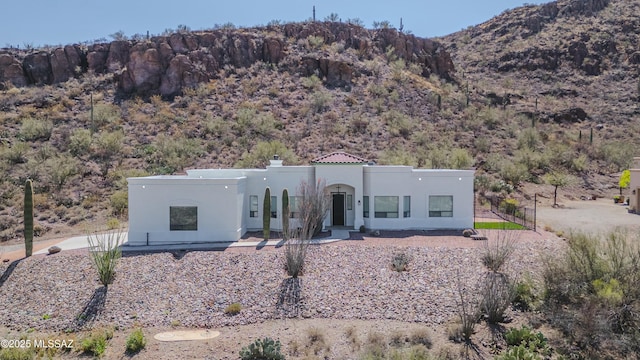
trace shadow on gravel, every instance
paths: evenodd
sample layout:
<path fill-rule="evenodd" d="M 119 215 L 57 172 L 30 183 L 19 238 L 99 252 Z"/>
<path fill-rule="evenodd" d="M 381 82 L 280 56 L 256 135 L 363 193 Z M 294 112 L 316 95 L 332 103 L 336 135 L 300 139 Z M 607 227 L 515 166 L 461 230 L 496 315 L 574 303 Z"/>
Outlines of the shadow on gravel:
<path fill-rule="evenodd" d="M 18 265 L 25 258 L 16 260 L 9 265 L 0 278 L 0 287 L 2 287 L 12 274 L 15 269 Z"/>
<path fill-rule="evenodd" d="M 82 328 L 88 323 L 92 322 L 103 309 L 106 301 L 107 287 L 103 286 L 96 289 L 93 294 L 89 301 L 85 306 L 81 313 L 77 316 L 76 321 L 76 328 Z"/>
<path fill-rule="evenodd" d="M 300 315 L 303 305 L 301 301 L 301 283 L 300 278 L 288 278 L 283 280 L 280 286 L 278 302 L 277 301 L 276 307 L 283 315 L 295 317 Z"/>

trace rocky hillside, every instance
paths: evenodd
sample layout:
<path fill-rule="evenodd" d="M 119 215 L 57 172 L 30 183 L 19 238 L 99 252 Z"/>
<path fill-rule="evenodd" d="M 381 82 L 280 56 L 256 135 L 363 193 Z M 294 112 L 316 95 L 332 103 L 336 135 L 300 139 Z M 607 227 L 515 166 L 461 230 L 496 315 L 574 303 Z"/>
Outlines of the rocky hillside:
<path fill-rule="evenodd" d="M 126 177 L 179 172 L 194 167 L 262 166 L 276 152 L 289 164 L 302 163 L 327 152 L 342 150 L 382 163 L 406 164 L 422 167 L 478 168 L 476 185 L 479 192 L 494 192 L 525 199 L 534 192 L 551 194 L 545 174 L 555 172 L 570 175 L 574 185 L 563 196 L 609 196 L 616 192 L 617 173 L 628 165 L 639 141 L 638 43 L 640 1 L 561 1 L 539 6 L 527 6 L 509 11 L 483 24 L 440 39 L 422 39 L 390 29 L 369 30 L 348 23 L 296 23 L 258 28 L 183 32 L 143 39 L 30 51 L 0 50 L 0 240 L 21 239 L 22 187 L 26 178 L 34 179 L 36 190 L 37 233 L 45 237 L 94 226 L 115 226 L 126 219 Z"/>
<path fill-rule="evenodd" d="M 567 131 L 598 129 L 602 138 L 632 141 L 627 146 L 637 143 L 640 93 L 640 20 L 637 15 L 640 11 L 640 1 L 600 0 L 560 0 L 537 6 L 530 5 L 508 11 L 482 24 L 442 38 L 452 55 L 457 71 L 469 86 L 472 98 L 478 99 L 490 94 L 490 101 L 513 109 L 515 113 L 563 124 Z M 626 159 L 619 162 L 621 167 L 627 166 Z"/>
<path fill-rule="evenodd" d="M 175 33 L 170 36 L 151 37 L 145 41 L 115 41 L 108 44 L 95 44 L 85 48 L 78 45 L 72 45 L 47 51 L 35 51 L 30 53 L 5 51 L 0 56 L 0 82 L 17 86 L 58 84 L 90 72 L 94 74 L 113 74 L 119 88 L 125 94 L 174 96 L 182 93 L 182 88 L 194 88 L 199 84 L 220 77 L 220 71 L 226 68 L 247 68 L 258 62 L 275 65 L 280 69 L 307 76 L 315 73 L 325 79 L 325 84 L 329 86 L 340 86 L 351 85 L 353 77 L 359 75 L 353 59 L 348 56 L 340 57 L 328 52 L 298 53 L 295 48 L 310 37 L 314 37 L 317 45 L 340 43 L 342 50 L 353 49 L 361 56 L 384 52 L 388 47 L 393 47 L 395 56 L 420 65 L 420 74 L 427 77 L 433 73 L 449 80 L 453 65 L 448 55 L 439 43 L 388 29 L 372 32 L 358 26 L 344 23 L 319 23 L 297 24 L 288 24 L 244 31 L 227 30 L 215 31 Z"/>

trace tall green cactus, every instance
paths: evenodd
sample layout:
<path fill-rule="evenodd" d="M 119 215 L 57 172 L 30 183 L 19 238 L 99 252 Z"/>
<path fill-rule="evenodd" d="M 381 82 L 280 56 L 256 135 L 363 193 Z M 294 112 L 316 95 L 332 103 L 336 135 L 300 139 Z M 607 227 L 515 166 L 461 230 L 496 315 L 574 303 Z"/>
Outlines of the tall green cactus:
<path fill-rule="evenodd" d="M 284 240 L 287 240 L 289 233 L 289 221 L 290 213 L 289 198 L 288 191 L 286 188 L 283 190 L 282 197 L 282 228 L 283 236 Z"/>
<path fill-rule="evenodd" d="M 28 179 L 25 185 L 24 208 L 24 227 L 25 247 L 26 257 L 32 256 L 33 247 L 34 221 L 33 198 L 33 190 L 32 181 Z"/>
<path fill-rule="evenodd" d="M 270 188 L 266 186 L 263 204 L 263 236 L 265 241 L 269 240 L 270 232 L 271 207 L 271 201 Z"/>

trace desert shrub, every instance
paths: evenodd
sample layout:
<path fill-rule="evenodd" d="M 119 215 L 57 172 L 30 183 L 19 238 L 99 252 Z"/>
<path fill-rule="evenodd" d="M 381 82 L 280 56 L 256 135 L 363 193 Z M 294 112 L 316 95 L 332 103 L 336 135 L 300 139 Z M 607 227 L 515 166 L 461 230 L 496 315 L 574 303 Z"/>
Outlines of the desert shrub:
<path fill-rule="evenodd" d="M 78 170 L 78 166 L 76 161 L 72 158 L 67 155 L 61 155 L 61 156 L 49 158 L 46 162 L 46 166 L 49 178 L 52 185 L 58 190 L 62 188 L 69 178 L 77 174 Z"/>
<path fill-rule="evenodd" d="M 263 168 L 267 166 L 274 155 L 278 155 L 285 165 L 295 165 L 299 161 L 296 155 L 281 142 L 277 140 L 272 141 L 264 141 L 258 142 L 251 152 L 245 152 L 239 161 L 235 165 L 236 168 Z"/>
<path fill-rule="evenodd" d="M 481 286 L 481 297 L 480 306 L 481 312 L 485 317 L 488 323 L 496 324 L 504 321 L 506 311 L 512 303 L 514 295 L 514 289 L 508 277 L 504 274 L 493 272 L 489 272 L 484 276 Z"/>
<path fill-rule="evenodd" d="M 33 348 L 23 348 L 14 347 L 10 348 L 0 348 L 0 360 L 29 360 L 34 359 L 35 356 Z"/>
<path fill-rule="evenodd" d="M 21 141 L 15 141 L 9 148 L 5 148 L 2 153 L 3 157 L 11 164 L 17 164 L 24 163 L 28 160 L 26 156 L 29 149 L 29 145 Z"/>
<path fill-rule="evenodd" d="M 81 353 L 86 354 L 92 355 L 96 357 L 101 357 L 104 353 L 106 349 L 108 342 L 113 336 L 113 332 L 110 330 L 93 330 L 89 336 L 81 340 L 80 343 L 79 349 Z"/>
<path fill-rule="evenodd" d="M 528 149 L 533 151 L 537 150 L 541 143 L 540 136 L 538 132 L 535 128 L 525 128 L 520 134 L 518 138 L 518 149 Z"/>
<path fill-rule="evenodd" d="M 433 345 L 433 341 L 430 332 L 426 328 L 422 328 L 412 332 L 409 338 L 410 343 L 414 345 L 422 345 L 430 350 Z"/>
<path fill-rule="evenodd" d="M 618 230 L 602 236 L 580 233 L 569 233 L 566 250 L 555 258 L 547 260 L 543 276 L 545 288 L 545 305 L 550 311 L 549 319 L 552 324 L 571 336 L 571 341 L 579 345 L 584 355 L 588 357 L 591 352 L 607 347 L 613 350 L 612 357 L 622 356 L 629 349 L 637 349 L 640 345 L 637 330 L 640 325 L 640 306 L 638 306 L 640 295 L 638 290 L 640 250 L 634 237 L 624 231 Z"/>
<path fill-rule="evenodd" d="M 505 353 L 501 355 L 496 358 L 498 360 L 542 360 L 542 358 L 534 352 L 528 348 L 522 345 L 514 347 L 510 347 Z"/>
<path fill-rule="evenodd" d="M 487 268 L 493 272 L 499 272 L 504 265 L 508 260 L 515 250 L 515 245 L 514 232 L 507 230 L 499 230 L 489 234 L 489 239 L 485 241 L 481 257 L 481 261 Z"/>
<path fill-rule="evenodd" d="M 517 213 L 516 212 L 518 208 L 519 203 L 516 199 L 508 198 L 509 199 L 502 200 L 499 205 L 499 209 L 503 212 L 507 214 L 513 215 Z"/>
<path fill-rule="evenodd" d="M 138 353 L 140 351 L 146 346 L 146 340 L 143 332 L 141 328 L 137 328 L 126 338 L 126 352 L 132 354 Z"/>
<path fill-rule="evenodd" d="M 27 118 L 22 121 L 19 136 L 26 141 L 47 140 L 50 138 L 52 132 L 53 126 L 52 122 L 49 120 L 41 119 Z"/>
<path fill-rule="evenodd" d="M 524 311 L 528 311 L 534 308 L 537 300 L 537 297 L 534 291 L 534 286 L 531 280 L 529 278 L 520 281 L 515 284 L 513 304 L 515 307 Z"/>
<path fill-rule="evenodd" d="M 306 77 L 301 80 L 303 87 L 304 87 L 308 89 L 315 90 L 319 88 L 322 83 L 321 79 L 316 75 L 314 73 L 312 76 Z"/>
<path fill-rule="evenodd" d="M 457 293 L 456 298 L 457 312 L 460 320 L 459 324 L 456 324 L 448 331 L 449 339 L 456 342 L 464 342 L 468 343 L 471 341 L 471 337 L 475 331 L 475 327 L 481 316 L 480 307 L 474 296 L 472 291 L 463 284 L 459 273 L 457 271 L 456 276 Z"/>
<path fill-rule="evenodd" d="M 106 176 L 109 168 L 113 160 L 120 155 L 123 148 L 124 134 L 119 131 L 114 132 L 105 132 L 100 134 L 96 139 L 93 153 L 96 158 L 101 164 L 102 175 Z"/>
<path fill-rule="evenodd" d="M 115 123 L 119 120 L 120 116 L 120 110 L 117 106 L 109 104 L 97 104 L 93 106 L 93 118 L 91 118 L 91 112 L 89 115 L 89 119 L 91 122 L 91 126 L 94 132 L 100 128 L 111 123 Z"/>
<path fill-rule="evenodd" d="M 321 48 L 324 43 L 324 38 L 320 36 L 311 35 L 307 37 L 307 40 L 308 48 L 312 50 L 316 50 Z"/>
<path fill-rule="evenodd" d="M 224 309 L 224 313 L 228 315 L 235 315 L 239 314 L 242 309 L 242 308 L 241 304 L 236 302 L 231 304 Z"/>
<path fill-rule="evenodd" d="M 92 139 L 90 130 L 85 129 L 75 129 L 69 138 L 68 148 L 71 154 L 77 157 L 80 157 L 88 154 L 91 146 Z"/>
<path fill-rule="evenodd" d="M 315 355 L 320 354 L 323 350 L 330 351 L 330 346 L 326 343 L 325 335 L 322 330 L 316 327 L 312 327 L 307 329 L 306 334 L 307 332 L 307 348 Z"/>
<path fill-rule="evenodd" d="M 541 332 L 534 333 L 531 329 L 526 326 L 522 326 L 521 328 L 512 328 L 505 333 L 505 338 L 506 342 L 509 347 L 517 347 L 521 346 L 527 349 L 533 354 L 548 355 L 551 353 L 547 340 Z"/>
<path fill-rule="evenodd" d="M 332 95 L 328 92 L 318 89 L 311 94 L 311 104 L 310 102 L 311 109 L 313 109 L 315 113 L 321 113 L 329 107 L 329 103 L 333 100 Z"/>
<path fill-rule="evenodd" d="M 599 298 L 607 303 L 615 305 L 620 303 L 623 299 L 624 294 L 623 294 L 620 283 L 615 279 L 613 278 L 608 281 L 605 281 L 601 279 L 597 279 L 592 282 L 592 285 L 597 296 Z"/>
<path fill-rule="evenodd" d="M 149 156 L 147 160 L 154 171 L 161 173 L 168 174 L 181 170 L 187 166 L 204 153 L 201 144 L 195 139 L 190 139 L 180 136 L 176 137 L 172 137 L 161 134 L 156 137 L 156 141 L 153 143 Z"/>
<path fill-rule="evenodd" d="M 106 223 L 108 229 L 111 230 L 117 229 L 121 227 L 120 222 L 118 219 L 114 218 L 110 218 L 109 220 L 108 218 L 107 225 Z"/>
<path fill-rule="evenodd" d="M 121 256 L 121 251 L 120 246 L 123 242 L 125 234 L 123 231 L 116 230 L 101 234 L 88 234 L 89 254 L 91 259 L 98 272 L 100 282 L 106 287 L 114 280 L 115 274 L 115 270 L 118 260 Z"/>
<path fill-rule="evenodd" d="M 122 216 L 126 211 L 128 207 L 128 191 L 120 190 L 113 193 L 110 197 L 110 206 L 111 204 L 113 214 L 117 216 Z"/>
<path fill-rule="evenodd" d="M 281 342 L 267 337 L 263 339 L 257 339 L 247 347 L 243 347 L 240 352 L 240 358 L 243 360 L 284 360 L 285 358 L 281 351 Z"/>
<path fill-rule="evenodd" d="M 516 187 L 522 182 L 528 179 L 530 175 L 528 170 L 526 166 L 522 164 L 518 163 L 507 163 L 502 166 L 499 172 L 503 180 L 508 183 Z"/>
<path fill-rule="evenodd" d="M 404 252 L 398 252 L 393 255 L 391 261 L 391 268 L 395 271 L 400 272 L 407 271 L 410 260 L 410 258 L 408 254 Z"/>
<path fill-rule="evenodd" d="M 454 148 L 451 152 L 451 157 L 450 164 L 453 169 L 470 169 L 474 162 L 473 158 L 466 149 L 458 148 Z"/>

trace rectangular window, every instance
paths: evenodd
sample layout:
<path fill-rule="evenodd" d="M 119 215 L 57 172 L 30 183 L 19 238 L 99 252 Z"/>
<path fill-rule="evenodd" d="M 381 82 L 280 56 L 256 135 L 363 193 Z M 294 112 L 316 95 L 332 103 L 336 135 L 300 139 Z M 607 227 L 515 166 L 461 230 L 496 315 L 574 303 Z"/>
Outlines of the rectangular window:
<path fill-rule="evenodd" d="M 270 210 L 271 214 L 271 218 L 277 218 L 277 196 L 271 196 Z"/>
<path fill-rule="evenodd" d="M 289 204 L 290 218 L 298 218 L 299 216 L 298 208 L 301 197 L 295 196 L 290 196 L 289 199 Z"/>
<path fill-rule="evenodd" d="M 347 197 L 347 210 L 352 210 L 353 208 L 353 196 L 350 194 L 348 194 Z"/>
<path fill-rule="evenodd" d="M 197 211 L 197 207 L 191 206 L 186 207 L 184 206 L 170 206 L 170 231 L 197 231 L 198 219 Z"/>
<path fill-rule="evenodd" d="M 368 196 L 364 196 L 363 199 L 363 217 L 365 218 L 369 218 L 369 198 Z"/>
<path fill-rule="evenodd" d="M 374 206 L 375 218 L 398 218 L 399 204 L 399 196 L 374 196 Z"/>
<path fill-rule="evenodd" d="M 250 198 L 250 217 L 253 218 L 258 217 L 258 196 L 256 195 L 251 195 Z"/>
<path fill-rule="evenodd" d="M 403 217 L 407 218 L 410 217 L 411 217 L 411 197 L 409 196 L 404 196 L 403 201 Z"/>
<path fill-rule="evenodd" d="M 453 217 L 453 196 L 429 196 L 429 217 Z"/>

